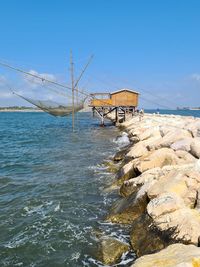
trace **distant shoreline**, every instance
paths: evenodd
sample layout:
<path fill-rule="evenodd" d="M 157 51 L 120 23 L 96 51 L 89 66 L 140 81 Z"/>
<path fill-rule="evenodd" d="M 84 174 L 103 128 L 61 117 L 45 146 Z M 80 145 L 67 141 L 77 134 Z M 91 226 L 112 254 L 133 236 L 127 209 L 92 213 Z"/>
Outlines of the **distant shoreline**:
<path fill-rule="evenodd" d="M 0 109 L 0 112 L 44 112 L 44 111 L 37 109 L 39 110 L 35 109 L 20 109 L 22 110 L 18 109 Z"/>

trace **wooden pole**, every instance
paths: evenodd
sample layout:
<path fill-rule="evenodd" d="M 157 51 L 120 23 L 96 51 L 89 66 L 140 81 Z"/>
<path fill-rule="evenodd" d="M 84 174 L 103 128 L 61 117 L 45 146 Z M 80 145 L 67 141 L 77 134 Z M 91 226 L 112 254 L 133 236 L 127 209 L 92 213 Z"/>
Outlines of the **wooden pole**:
<path fill-rule="evenodd" d="M 75 105 L 74 100 L 74 67 L 73 58 L 72 51 L 71 49 L 70 56 L 70 61 L 71 69 L 70 67 L 71 73 L 71 81 L 72 97 L 72 126 L 73 132 L 75 127 L 74 122 L 74 116 L 75 114 L 74 103 Z"/>

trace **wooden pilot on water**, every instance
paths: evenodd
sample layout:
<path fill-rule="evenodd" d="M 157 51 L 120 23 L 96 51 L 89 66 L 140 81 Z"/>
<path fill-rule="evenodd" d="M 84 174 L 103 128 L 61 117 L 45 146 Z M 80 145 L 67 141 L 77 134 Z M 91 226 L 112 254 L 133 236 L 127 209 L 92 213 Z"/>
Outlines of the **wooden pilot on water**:
<path fill-rule="evenodd" d="M 104 125 L 104 118 L 110 113 L 114 111 L 115 111 L 115 122 L 118 122 L 121 117 L 124 122 L 126 119 L 126 114 L 132 112 L 130 113 L 134 113 L 138 104 L 138 99 L 139 93 L 128 89 L 123 89 L 110 93 L 99 93 L 91 94 L 92 99 L 90 105 L 91 106 L 93 110 L 93 115 L 96 111 L 101 120 L 101 125 Z"/>

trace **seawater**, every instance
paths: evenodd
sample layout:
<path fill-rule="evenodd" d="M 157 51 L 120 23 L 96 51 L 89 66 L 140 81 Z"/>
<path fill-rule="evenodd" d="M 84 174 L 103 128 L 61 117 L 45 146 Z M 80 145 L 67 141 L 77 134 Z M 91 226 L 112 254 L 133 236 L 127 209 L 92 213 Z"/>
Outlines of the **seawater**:
<path fill-rule="evenodd" d="M 128 232 L 120 226 L 105 223 L 104 218 L 117 195 L 104 190 L 115 176 L 108 172 L 103 162 L 114 154 L 119 148 L 115 141 L 119 131 L 113 126 L 99 127 L 99 121 L 91 117 L 91 113 L 80 113 L 76 119 L 76 128 L 73 134 L 71 124 L 71 117 L 63 118 L 56 118 L 44 113 L 6 113 L 0 113 L 0 266 L 69 266 L 73 267 L 84 266 L 103 266 L 96 258 L 98 239 L 96 233 L 104 234 L 119 238 L 124 241 L 128 241 Z M 129 260 L 130 256 L 124 255 L 121 262 L 118 266 L 124 266 Z"/>

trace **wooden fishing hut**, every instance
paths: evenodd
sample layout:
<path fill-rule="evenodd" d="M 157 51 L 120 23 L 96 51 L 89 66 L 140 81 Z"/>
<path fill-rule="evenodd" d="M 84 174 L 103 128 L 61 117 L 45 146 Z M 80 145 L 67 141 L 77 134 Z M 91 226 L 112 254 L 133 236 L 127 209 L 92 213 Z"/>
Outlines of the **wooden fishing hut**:
<path fill-rule="evenodd" d="M 138 92 L 127 89 L 123 89 L 110 93 L 95 93 L 90 95 L 92 99 L 91 98 L 90 106 L 92 107 L 93 113 L 94 115 L 95 111 L 100 118 L 101 120 L 101 125 L 104 125 L 104 118 L 110 113 L 115 111 L 115 122 L 118 122 L 120 119 L 125 122 L 127 113 L 134 113 L 138 104 L 138 100 L 139 94 Z"/>

